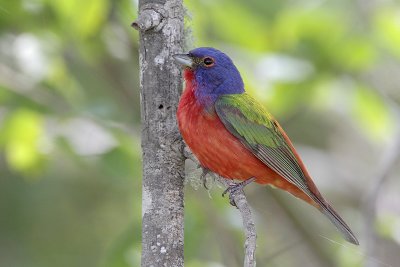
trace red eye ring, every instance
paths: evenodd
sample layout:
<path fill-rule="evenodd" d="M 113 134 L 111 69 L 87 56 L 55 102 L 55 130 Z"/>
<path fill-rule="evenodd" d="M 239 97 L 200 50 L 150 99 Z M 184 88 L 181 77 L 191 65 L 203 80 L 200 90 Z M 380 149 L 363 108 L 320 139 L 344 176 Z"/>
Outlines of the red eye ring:
<path fill-rule="evenodd" d="M 214 65 L 214 59 L 211 57 L 206 57 L 203 59 L 203 63 L 206 67 L 210 67 Z"/>

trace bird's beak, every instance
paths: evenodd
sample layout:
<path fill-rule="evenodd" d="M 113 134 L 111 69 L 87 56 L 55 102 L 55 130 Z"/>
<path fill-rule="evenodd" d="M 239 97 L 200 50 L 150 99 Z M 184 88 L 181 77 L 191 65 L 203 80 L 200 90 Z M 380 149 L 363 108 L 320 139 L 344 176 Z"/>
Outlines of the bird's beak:
<path fill-rule="evenodd" d="M 193 66 L 193 61 L 191 57 L 189 55 L 185 54 L 174 54 L 173 57 L 177 63 L 178 63 L 183 66 L 188 67 L 190 67 L 189 68 Z"/>

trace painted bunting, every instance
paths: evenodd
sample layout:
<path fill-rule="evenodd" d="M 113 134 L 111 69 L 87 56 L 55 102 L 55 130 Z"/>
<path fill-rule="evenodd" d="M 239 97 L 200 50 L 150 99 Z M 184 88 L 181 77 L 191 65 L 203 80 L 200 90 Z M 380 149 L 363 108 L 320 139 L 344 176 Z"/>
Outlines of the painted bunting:
<path fill-rule="evenodd" d="M 177 115 L 179 129 L 184 140 L 203 167 L 227 179 L 235 179 L 243 181 L 240 185 L 247 184 L 250 180 L 260 184 L 269 184 L 286 191 L 312 205 L 326 215 L 342 234 L 346 240 L 354 244 L 360 244 L 349 227 L 344 221 L 322 196 L 316 186 L 290 140 L 280 125 L 271 114 L 267 112 L 261 104 L 245 92 L 243 81 L 239 72 L 229 57 L 222 52 L 213 48 L 202 47 L 193 50 L 186 54 L 180 54 L 174 55 L 175 60 L 184 66 L 184 76 L 186 87 L 182 95 L 178 106 Z"/>

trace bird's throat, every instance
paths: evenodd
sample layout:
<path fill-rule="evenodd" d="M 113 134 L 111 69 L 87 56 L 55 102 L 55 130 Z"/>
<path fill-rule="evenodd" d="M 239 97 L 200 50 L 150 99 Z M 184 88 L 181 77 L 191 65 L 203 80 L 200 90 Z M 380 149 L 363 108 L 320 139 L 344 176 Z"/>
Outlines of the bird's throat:
<path fill-rule="evenodd" d="M 195 99 L 198 105 L 200 105 L 204 110 L 206 112 L 210 114 L 214 114 L 215 112 L 214 108 L 214 104 L 217 98 L 217 95 L 211 94 L 209 93 L 197 83 L 195 74 L 193 70 L 188 68 L 184 70 L 184 74 L 185 84 L 186 82 L 185 90 L 189 90 L 192 92 Z"/>

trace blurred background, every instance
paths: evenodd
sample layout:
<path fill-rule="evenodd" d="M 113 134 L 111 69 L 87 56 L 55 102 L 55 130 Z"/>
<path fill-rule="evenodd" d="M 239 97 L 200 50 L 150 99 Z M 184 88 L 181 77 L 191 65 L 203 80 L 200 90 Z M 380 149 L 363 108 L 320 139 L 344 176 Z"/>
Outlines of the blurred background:
<path fill-rule="evenodd" d="M 265 104 L 287 131 L 323 194 L 346 220 L 360 239 L 361 247 L 355 247 L 345 242 L 326 219 L 311 207 L 278 190 L 252 185 L 245 190 L 254 212 L 258 234 L 257 266 L 366 266 L 397 266 L 400 261 L 400 166 L 396 160 L 399 152 L 400 66 L 400 0 L 304 0 L 300 1 L 278 0 L 186 0 L 187 50 L 200 46 L 214 46 L 230 55 L 244 76 L 247 89 Z M 137 14 L 137 1 L 131 0 L 0 0 L 0 265 L 5 267 L 96 266 L 128 267 L 140 265 L 141 199 L 141 169 L 138 58 L 138 33 L 129 26 Z M 220 196 L 222 189 L 215 186 L 208 192 L 198 183 L 198 171 L 189 166 L 185 200 L 185 266 L 192 267 L 242 266 L 243 238 L 240 215 Z M 376 206 L 376 212 L 365 208 Z"/>

